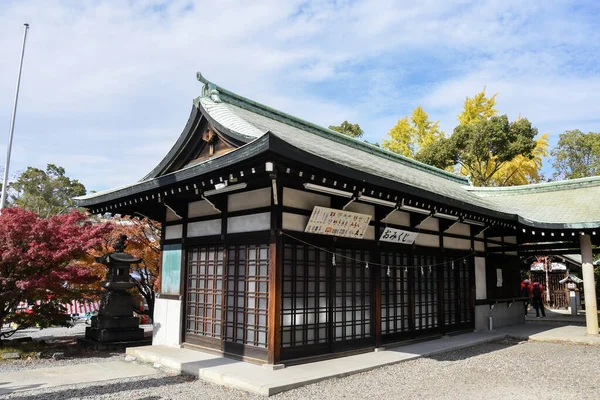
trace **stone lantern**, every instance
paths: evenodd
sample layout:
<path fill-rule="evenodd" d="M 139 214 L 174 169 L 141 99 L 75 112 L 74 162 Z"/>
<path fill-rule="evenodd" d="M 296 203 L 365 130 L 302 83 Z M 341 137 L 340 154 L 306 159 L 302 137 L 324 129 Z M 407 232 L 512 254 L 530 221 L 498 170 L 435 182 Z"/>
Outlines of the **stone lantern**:
<path fill-rule="evenodd" d="M 584 281 L 583 280 L 574 275 L 570 274 L 567 277 L 559 281 L 560 284 L 565 283 L 567 288 L 569 292 L 569 299 L 570 299 L 569 303 L 570 307 L 571 315 L 577 315 L 577 307 L 580 302 L 580 292 L 578 286 L 580 284 Z"/>
<path fill-rule="evenodd" d="M 132 297 L 128 290 L 134 287 L 135 283 L 131 281 L 129 273 L 131 264 L 137 264 L 143 260 L 124 252 L 127 235 L 121 235 L 119 239 L 113 246 L 115 251 L 96 258 L 96 261 L 107 266 L 106 279 L 100 284 L 104 289 L 98 315 L 91 318 L 91 326 L 86 328 L 85 341 L 86 346 L 99 350 L 104 349 L 112 349 L 144 344 L 144 330 L 139 327 L 139 319 L 133 316 L 133 308 Z"/>

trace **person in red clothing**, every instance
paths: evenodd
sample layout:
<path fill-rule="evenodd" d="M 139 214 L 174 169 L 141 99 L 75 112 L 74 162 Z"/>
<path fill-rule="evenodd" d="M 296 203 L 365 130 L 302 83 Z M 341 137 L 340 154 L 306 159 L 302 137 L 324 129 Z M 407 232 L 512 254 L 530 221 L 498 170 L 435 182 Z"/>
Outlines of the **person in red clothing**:
<path fill-rule="evenodd" d="M 541 309 L 542 317 L 546 318 L 545 311 L 543 301 L 544 289 L 543 285 L 536 280 L 530 287 L 530 291 L 532 299 L 532 303 L 536 311 L 536 317 L 539 318 Z"/>
<path fill-rule="evenodd" d="M 530 292 L 530 281 L 529 279 L 525 279 L 521 284 L 521 297 L 527 297 L 528 299 L 523 302 L 524 304 L 524 311 L 526 317 L 528 313 L 528 307 L 530 303 L 529 297 L 530 298 L 531 297 Z"/>

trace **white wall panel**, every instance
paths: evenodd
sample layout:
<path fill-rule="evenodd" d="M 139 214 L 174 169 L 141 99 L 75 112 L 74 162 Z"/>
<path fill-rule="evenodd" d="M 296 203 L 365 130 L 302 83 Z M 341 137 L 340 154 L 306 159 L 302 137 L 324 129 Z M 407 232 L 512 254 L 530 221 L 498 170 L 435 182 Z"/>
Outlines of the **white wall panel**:
<path fill-rule="evenodd" d="M 424 230 L 439 231 L 439 220 L 436 218 L 432 217 L 428 218 L 419 225 L 416 227 Z"/>
<path fill-rule="evenodd" d="M 191 218 L 210 215 L 214 215 L 221 214 L 213 208 L 209 202 L 205 200 L 200 201 L 192 202 L 188 204 L 188 217 Z"/>
<path fill-rule="evenodd" d="M 271 206 L 271 187 L 264 188 L 255 190 L 232 194 L 228 196 L 228 212 L 231 212 Z"/>
<path fill-rule="evenodd" d="M 382 222 L 387 223 L 404 226 L 410 226 L 410 214 L 406 212 L 400 211 L 395 211 L 387 218 L 382 221 Z"/>
<path fill-rule="evenodd" d="M 285 213 L 284 211 L 282 221 L 283 229 L 296 231 L 300 231 L 304 232 L 304 231 L 309 220 L 308 216 L 290 213 Z"/>
<path fill-rule="evenodd" d="M 371 225 L 366 228 L 364 237 L 363 238 L 363 239 L 370 240 L 375 240 L 375 230 L 374 226 L 371 226 Z"/>
<path fill-rule="evenodd" d="M 484 242 L 475 240 L 477 241 L 474 241 L 474 250 L 480 252 L 484 252 L 485 250 L 485 246 Z"/>
<path fill-rule="evenodd" d="M 504 242 L 507 243 L 515 244 L 517 243 L 517 239 L 516 236 L 505 236 L 504 238 Z"/>
<path fill-rule="evenodd" d="M 171 221 L 177 221 L 182 219 L 182 218 L 173 212 L 173 210 L 168 207 L 165 207 L 166 211 L 166 221 L 170 222 Z"/>
<path fill-rule="evenodd" d="M 316 206 L 329 207 L 331 206 L 330 197 L 325 195 L 293 189 L 285 187 L 283 189 L 283 205 L 289 207 L 308 210 L 312 210 Z"/>
<path fill-rule="evenodd" d="M 153 328 L 153 339 L 152 344 L 154 345 L 181 346 L 181 322 L 182 302 L 178 300 L 156 298 L 155 302 Z"/>
<path fill-rule="evenodd" d="M 215 219 L 213 220 L 201 221 L 188 224 L 187 237 L 197 237 L 215 235 L 220 235 L 221 233 L 222 222 L 221 219 Z"/>
<path fill-rule="evenodd" d="M 373 216 L 374 218 L 375 212 L 375 206 L 368 204 L 358 202 L 354 201 L 350 205 L 346 207 L 345 211 L 347 211 L 364 214 Z"/>
<path fill-rule="evenodd" d="M 271 215 L 270 211 L 265 213 L 261 213 L 242 216 L 228 218 L 227 225 L 227 233 L 232 233 L 251 232 L 268 230 L 270 229 Z"/>
<path fill-rule="evenodd" d="M 166 240 L 173 239 L 178 239 L 182 238 L 182 224 L 180 224 L 176 225 L 166 226 L 165 233 L 165 238 Z"/>
<path fill-rule="evenodd" d="M 455 234 L 470 237 L 470 226 L 467 224 L 460 223 L 456 223 L 446 232 L 448 233 Z"/>
<path fill-rule="evenodd" d="M 419 246 L 434 247 L 439 247 L 439 237 L 436 235 L 425 234 L 419 233 L 415 241 L 415 244 Z"/>
<path fill-rule="evenodd" d="M 484 257 L 475 257 L 475 273 L 476 295 L 476 299 L 487 299 L 486 274 L 486 262 Z"/>
<path fill-rule="evenodd" d="M 470 240 L 466 239 L 462 239 L 451 237 L 444 237 L 443 240 L 443 247 L 447 249 L 455 249 L 468 250 L 471 248 L 471 244 Z"/>

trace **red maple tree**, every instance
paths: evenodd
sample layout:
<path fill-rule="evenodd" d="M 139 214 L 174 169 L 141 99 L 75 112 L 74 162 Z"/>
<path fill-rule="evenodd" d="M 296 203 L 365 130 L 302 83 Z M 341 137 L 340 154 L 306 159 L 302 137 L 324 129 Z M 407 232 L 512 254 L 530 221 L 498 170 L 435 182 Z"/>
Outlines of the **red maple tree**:
<path fill-rule="evenodd" d="M 13 328 L 0 331 L 0 345 L 2 339 L 10 336 L 18 330 L 36 325 L 42 328 L 54 325 L 68 325 L 70 319 L 63 304 L 69 303 L 73 300 L 84 300 L 89 294 L 89 285 L 99 278 L 78 261 L 84 258 L 89 250 L 101 245 L 102 237 L 112 230 L 111 224 L 93 224 L 86 220 L 86 215 L 75 211 L 68 214 L 56 215 L 44 218 L 31 211 L 16 207 L 4 209 L 0 215 L 0 327 L 10 323 Z M 33 305 L 30 313 L 17 312 L 17 305 L 24 301 Z"/>

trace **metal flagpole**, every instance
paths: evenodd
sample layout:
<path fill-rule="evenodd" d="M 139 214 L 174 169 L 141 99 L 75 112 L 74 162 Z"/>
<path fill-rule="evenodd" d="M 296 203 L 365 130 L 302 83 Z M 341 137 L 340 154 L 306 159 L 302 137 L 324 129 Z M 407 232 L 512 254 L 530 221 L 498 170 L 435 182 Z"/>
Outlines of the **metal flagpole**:
<path fill-rule="evenodd" d="M 4 177 L 2 187 L 2 191 L 0 203 L 0 212 L 4 208 L 6 201 L 7 190 L 8 184 L 8 177 L 11 152 L 14 129 L 15 119 L 16 116 L 18 99 L 22 69 L 26 40 L 29 27 L 29 23 L 24 23 L 25 28 L 18 74 L 15 97 L 11 121 L 8 145 L 6 162 L 4 172 Z"/>

